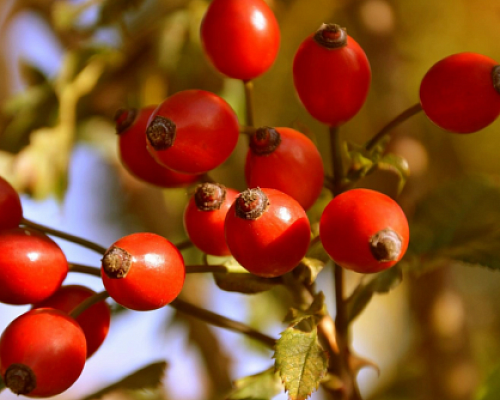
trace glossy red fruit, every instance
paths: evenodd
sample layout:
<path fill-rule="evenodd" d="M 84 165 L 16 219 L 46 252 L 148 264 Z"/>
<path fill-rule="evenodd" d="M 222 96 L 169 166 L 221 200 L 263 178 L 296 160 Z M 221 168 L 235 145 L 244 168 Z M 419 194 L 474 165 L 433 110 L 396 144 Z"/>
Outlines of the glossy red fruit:
<path fill-rule="evenodd" d="M 0 177 L 0 229 L 8 229 L 18 227 L 23 216 L 22 207 L 19 196 L 15 189 L 4 178 Z"/>
<path fill-rule="evenodd" d="M 303 134 L 293 129 L 281 127 L 277 128 L 262 127 L 250 138 L 250 145 L 245 164 L 245 176 L 248 187 L 253 188 L 260 187 L 273 188 L 281 191 L 293 197 L 306 210 L 312 206 L 319 196 L 323 187 L 324 175 L 323 161 L 317 148 L 311 140 Z"/>
<path fill-rule="evenodd" d="M 104 341 L 108 333 L 111 318 L 109 305 L 103 300 L 91 306 L 79 315 L 76 320 L 81 327 L 85 335 L 87 346 L 87 358 L 94 354 Z M 60 288 L 49 298 L 33 306 L 34 309 L 41 308 L 52 308 L 63 311 L 68 314 L 86 299 L 95 294 L 94 290 L 78 285 L 67 285 Z"/>
<path fill-rule="evenodd" d="M 367 189 L 352 189 L 337 196 L 325 207 L 320 222 L 320 238 L 326 251 L 336 263 L 345 268 L 361 273 L 372 273 L 384 270 L 396 264 L 403 256 L 407 250 L 409 239 L 409 229 L 407 219 L 402 209 L 394 200 L 382 193 Z"/>
<path fill-rule="evenodd" d="M 194 195 L 190 200 L 187 205 L 184 212 L 184 226 L 189 238 L 193 244 L 205 253 L 217 256 L 227 256 L 231 254 L 225 240 L 224 225 L 226 215 L 233 202 L 238 195 L 236 190 L 226 188 L 222 185 L 215 183 L 203 183 L 197 187 Z"/>
<path fill-rule="evenodd" d="M 246 81 L 256 78 L 268 70 L 275 61 L 280 46 L 280 33 L 278 24 L 272 11 L 263 0 L 213 0 L 209 6 L 201 24 L 201 39 L 206 54 L 217 70 L 232 78 Z"/>
<path fill-rule="evenodd" d="M 420 85 L 420 99 L 421 105 L 428 118 L 441 128 L 451 132 L 460 133 L 471 133 L 484 128 L 493 122 L 500 113 L 500 67 L 496 61 L 486 56 L 475 53 L 458 53 L 445 58 L 435 64 L 425 75 Z"/>
<path fill-rule="evenodd" d="M 124 237 L 115 242 L 107 251 L 103 257 L 101 274 L 104 285 L 109 294 L 116 302 L 129 309 L 143 311 L 158 309 L 166 305 L 176 298 L 183 287 L 185 276 L 185 265 L 181 254 L 171 242 L 161 236 L 151 233 L 136 233 Z"/>
<path fill-rule="evenodd" d="M 371 80 L 371 71 L 369 62 L 364 51 L 354 39 L 348 35 L 338 24 L 323 24 L 318 31 L 305 39 L 300 46 L 296 53 L 293 64 L 293 75 L 295 88 L 305 108 L 316 119 L 332 127 L 340 126 L 352 118 L 360 109 L 366 100 Z"/>
<path fill-rule="evenodd" d="M 148 120 L 157 106 L 150 106 L 137 111 L 136 109 L 120 110 L 116 113 L 115 119 L 116 123 L 116 130 L 118 134 L 118 144 L 119 154 L 122 164 L 132 175 L 141 180 L 156 186 L 164 188 L 168 188 L 185 187 L 195 182 L 199 179 L 199 175 L 183 174 L 176 172 L 157 163 L 147 149 L 146 140 L 146 132 Z"/>
<path fill-rule="evenodd" d="M 57 244 L 45 235 L 32 229 L 24 228 L 17 228 L 0 231 L 0 302 L 15 305 L 30 304 L 39 302 L 49 297 L 60 287 L 68 272 L 68 263 L 64 254 Z"/>
<path fill-rule="evenodd" d="M 147 130 L 147 139 L 148 149 L 157 162 L 178 172 L 192 174 L 200 174 L 210 171 L 224 162 L 235 148 L 239 134 L 239 127 L 236 115 L 230 106 L 220 97 L 212 93 L 201 90 L 185 90 L 177 93 L 168 98 L 155 110 L 150 119 Z"/>
<path fill-rule="evenodd" d="M 6 386 L 10 388 L 12 392 L 30 397 L 48 397 L 57 395 L 68 389 L 79 377 L 84 367 L 86 359 L 86 343 L 84 334 L 77 322 L 62 311 L 48 308 L 43 308 L 30 311 L 20 316 L 10 323 L 0 338 L 0 372 Z"/>
<path fill-rule="evenodd" d="M 251 273 L 264 277 L 276 277 L 284 274 L 295 268 L 307 252 L 310 240 L 310 223 L 304 210 L 296 200 L 286 194 L 274 189 L 265 188 L 261 189 L 248 189 L 239 195 L 227 213 L 225 224 L 226 241 L 231 253 L 240 264 Z"/>

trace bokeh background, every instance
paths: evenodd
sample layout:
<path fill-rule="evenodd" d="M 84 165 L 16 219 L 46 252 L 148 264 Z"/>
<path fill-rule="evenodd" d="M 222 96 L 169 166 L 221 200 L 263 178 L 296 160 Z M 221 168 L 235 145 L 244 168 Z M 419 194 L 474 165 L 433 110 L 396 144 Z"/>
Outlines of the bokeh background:
<path fill-rule="evenodd" d="M 126 234 L 144 230 L 158 233 L 175 242 L 185 240 L 181 217 L 190 192 L 184 189 L 161 190 L 136 180 L 123 169 L 117 157 L 113 117 L 116 109 L 157 104 L 170 94 L 195 87 L 212 91 L 227 99 L 243 121 L 244 94 L 241 82 L 221 77 L 207 62 L 200 47 L 199 26 L 209 0 L 1 0 L 0 5 L 0 172 L 21 192 L 26 218 L 78 235 L 107 246 Z M 344 139 L 361 145 L 394 116 L 418 102 L 419 83 L 426 71 L 437 61 L 455 52 L 472 51 L 500 60 L 499 34 L 500 4 L 494 0 L 358 0 L 268 0 L 280 24 L 282 40 L 278 59 L 269 72 L 254 81 L 256 125 L 291 126 L 309 132 L 322 152 L 328 170 L 327 129 L 307 115 L 294 92 L 291 69 L 293 56 L 302 40 L 326 21 L 343 25 L 366 51 L 372 67 L 373 80 L 367 102 L 358 115 L 340 129 Z M 403 283 L 387 295 L 376 296 L 352 327 L 354 351 L 380 366 L 380 374 L 373 368 L 362 369 L 358 377 L 364 398 L 372 400 L 438 399 L 443 400 L 489 399 L 487 386 L 500 380 L 500 275 L 486 269 L 446 260 L 437 267 L 406 275 Z M 110 334 L 102 348 L 90 359 L 80 380 L 59 399 L 80 399 L 155 361 L 166 360 L 168 364 L 162 388 L 137 392 L 117 391 L 105 397 L 111 399 L 160 399 L 197 400 L 224 399 L 235 379 L 265 370 L 273 364 L 270 352 L 248 339 L 167 309 L 143 313 L 120 311 L 113 318 Z M 500 171 L 500 121 L 471 135 L 454 135 L 438 129 L 421 112 L 397 128 L 388 149 L 407 159 L 411 175 L 398 199 L 410 218 L 420 200 L 436 188 L 468 174 L 482 174 L 497 179 Z M 211 276 L 190 274 L 181 298 L 247 324 L 276 337 L 286 326 L 281 322 L 286 312 L 286 294 L 279 289 L 251 296 L 219 291 Z M 243 166 L 247 143 L 242 139 L 230 159 L 210 175 L 228 186 L 244 191 Z M 379 171 L 360 183 L 396 197 L 397 177 L 392 171 Z M 70 261 L 99 266 L 99 255 L 58 240 Z M 316 284 L 326 295 L 328 308 L 334 312 L 333 275 L 329 267 L 322 271 Z M 28 308 L 0 305 L 0 330 Z M 99 279 L 71 273 L 66 283 L 80 283 L 101 291 Z M 188 264 L 200 263 L 201 254 L 194 249 L 184 253 Z M 362 277 L 348 273 L 348 293 Z M 311 220 L 318 220 L 320 205 L 309 212 Z M 327 398 L 321 390 L 311 396 L 315 400 Z M 3 390 L 1 400 L 18 398 Z M 329 198 L 326 192 L 319 203 L 323 205 Z"/>

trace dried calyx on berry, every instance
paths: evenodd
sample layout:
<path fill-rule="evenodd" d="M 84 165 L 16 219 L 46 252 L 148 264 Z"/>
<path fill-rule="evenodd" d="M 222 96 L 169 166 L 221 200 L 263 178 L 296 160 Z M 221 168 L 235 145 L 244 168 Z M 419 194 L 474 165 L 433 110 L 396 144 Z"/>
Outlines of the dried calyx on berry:
<path fill-rule="evenodd" d="M 370 238 L 370 249 L 373 255 L 377 261 L 382 262 L 396 261 L 400 259 L 402 248 L 402 240 L 399 234 L 390 228 L 386 228 L 378 232 Z"/>
<path fill-rule="evenodd" d="M 493 85 L 496 91 L 500 94 L 500 65 L 497 65 L 493 67 L 491 72 L 493 83 Z"/>
<path fill-rule="evenodd" d="M 103 269 L 107 276 L 112 279 L 118 279 L 125 278 L 128 273 L 130 269 L 131 263 L 131 255 L 125 250 L 116 246 L 112 246 L 104 255 L 102 261 Z"/>
<path fill-rule="evenodd" d="M 148 139 L 152 147 L 156 150 L 165 150 L 173 146 L 175 140 L 176 134 L 176 125 L 171 119 L 164 117 L 160 116 L 156 116 L 151 122 L 148 126 L 146 133 Z"/>
<path fill-rule="evenodd" d="M 114 120 L 116 124 L 116 133 L 120 135 L 125 131 L 131 126 L 132 126 L 135 121 L 138 114 L 138 110 L 134 108 L 128 109 L 120 109 L 115 113 Z"/>
<path fill-rule="evenodd" d="M 265 213 L 269 206 L 269 201 L 267 195 L 259 188 L 254 189 L 248 189 L 241 193 L 236 200 L 235 211 L 237 216 L 243 219 L 252 220 L 256 220 Z"/>
<path fill-rule="evenodd" d="M 32 370 L 27 366 L 23 364 L 17 363 L 9 366 L 6 371 L 4 379 L 6 387 L 8 387 L 14 394 L 21 395 L 26 395 L 33 391 L 36 387 L 36 377 Z"/>
<path fill-rule="evenodd" d="M 266 155 L 274 152 L 281 142 L 281 137 L 279 133 L 276 129 L 269 127 L 262 127 L 257 129 L 250 139 L 250 143 L 249 145 L 252 152 L 258 155 Z"/>
<path fill-rule="evenodd" d="M 219 210 L 224 202 L 226 197 L 226 187 L 222 184 L 207 182 L 197 185 L 194 197 L 197 208 L 201 211 L 210 211 Z"/>
<path fill-rule="evenodd" d="M 316 32 L 314 36 L 314 40 L 320 45 L 327 48 L 334 49 L 343 47 L 347 45 L 347 36 L 346 29 L 337 24 L 325 24 L 324 22 Z"/>

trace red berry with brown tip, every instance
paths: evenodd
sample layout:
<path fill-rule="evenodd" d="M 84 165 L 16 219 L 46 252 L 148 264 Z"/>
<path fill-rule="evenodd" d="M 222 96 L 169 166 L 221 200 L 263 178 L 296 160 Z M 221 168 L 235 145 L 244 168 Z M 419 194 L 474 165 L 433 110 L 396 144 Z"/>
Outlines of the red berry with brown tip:
<path fill-rule="evenodd" d="M 39 302 L 49 297 L 60 287 L 68 272 L 68 263 L 64 254 L 58 245 L 46 235 L 29 228 L 17 228 L 0 231 L 0 302 L 15 305 L 31 304 Z"/>
<path fill-rule="evenodd" d="M 496 61 L 481 54 L 467 52 L 451 55 L 441 60 L 431 67 L 422 80 L 420 87 L 420 101 L 423 110 L 430 120 L 443 129 L 457 133 L 471 133 L 482 129 L 491 124 L 497 118 L 500 113 L 500 67 Z"/>
<path fill-rule="evenodd" d="M 225 240 L 224 225 L 226 215 L 234 200 L 238 195 L 237 191 L 216 183 L 204 183 L 197 186 L 194 196 L 190 200 L 185 208 L 183 221 L 186 232 L 194 245 L 207 254 L 218 256 L 227 256 L 231 254 Z"/>
<path fill-rule="evenodd" d="M 320 237 L 324 248 L 334 261 L 342 267 L 361 273 L 372 273 L 382 271 L 395 265 L 404 255 L 407 249 L 409 240 L 409 228 L 407 219 L 401 207 L 392 199 L 386 195 L 376 191 L 367 189 L 352 189 L 337 196 L 325 207 L 320 222 Z"/>
<path fill-rule="evenodd" d="M 356 41 L 345 32 L 338 24 L 323 24 L 317 32 L 311 35 L 304 40 L 297 51 L 293 63 L 293 75 L 295 88 L 305 108 L 317 120 L 332 127 L 340 126 L 352 118 L 360 109 L 366 100 L 371 80 L 371 69 L 366 54 Z"/>
<path fill-rule="evenodd" d="M 106 301 L 103 300 L 93 305 L 81 313 L 76 320 L 81 327 L 85 335 L 87 346 L 87 358 L 94 354 L 104 341 L 108 333 L 111 319 L 110 308 Z M 52 308 L 63 311 L 68 314 L 85 300 L 95 294 L 94 290 L 78 285 L 67 285 L 60 288 L 49 298 L 39 303 L 33 305 L 33 309 L 42 308 Z"/>
<path fill-rule="evenodd" d="M 280 33 L 278 24 L 272 11 L 263 0 L 212 0 L 206 12 L 201 25 L 201 39 L 205 53 L 218 71 L 232 78 L 246 81 L 256 78 L 268 70 L 275 61 L 280 46 Z"/>
<path fill-rule="evenodd" d="M 281 191 L 293 197 L 306 210 L 312 206 L 319 196 L 323 187 L 324 175 L 323 161 L 317 148 L 307 136 L 293 129 L 281 127 L 277 128 L 264 127 L 259 129 L 251 137 L 249 150 L 246 157 L 245 168 L 245 176 L 248 187 L 252 188 L 259 187 L 273 188 Z"/>
<path fill-rule="evenodd" d="M 172 95 L 159 105 L 152 115 L 146 133 L 147 137 L 148 149 L 158 163 L 179 172 L 190 174 L 200 174 L 210 171 L 223 163 L 230 155 L 236 146 L 239 135 L 239 127 L 236 115 L 232 109 L 226 101 L 213 93 L 201 90 L 185 90 Z"/>
<path fill-rule="evenodd" d="M 23 216 L 23 212 L 21 202 L 18 194 L 8 181 L 1 177 L 0 178 L 0 229 L 8 229 L 18 227 Z"/>
<path fill-rule="evenodd" d="M 277 190 L 268 188 L 248 189 L 239 195 L 227 213 L 225 224 L 226 241 L 231 253 L 240 264 L 251 273 L 264 277 L 276 277 L 284 274 L 295 268 L 307 252 L 310 240 L 310 223 L 304 210 L 297 201 L 288 195 Z"/>
<path fill-rule="evenodd" d="M 124 109 L 118 111 L 115 117 L 116 125 L 116 130 L 118 134 L 118 144 L 119 154 L 122 164 L 132 175 L 141 180 L 156 186 L 164 188 L 174 188 L 187 186 L 195 182 L 199 179 L 199 175 L 184 174 L 176 172 L 157 163 L 147 149 L 146 140 L 146 131 L 148 122 L 150 117 L 156 108 L 156 106 L 150 106 L 139 110 L 133 109 L 124 110 Z"/>
<path fill-rule="evenodd" d="M 161 236 L 151 233 L 136 233 L 124 237 L 115 242 L 105 253 L 102 262 L 101 274 L 104 285 L 110 296 L 118 303 L 124 307 L 134 310 L 143 311 L 158 309 L 173 301 L 179 294 L 183 286 L 185 277 L 185 268 L 184 261 L 180 252 L 171 242 Z"/>
<path fill-rule="evenodd" d="M 28 312 L 20 316 L 10 323 L 0 337 L 0 372 L 5 384 L 13 393 L 31 397 L 50 397 L 61 393 L 68 389 L 79 377 L 84 367 L 86 359 L 86 342 L 84 333 L 78 323 L 62 311 L 49 308 L 40 308 Z"/>

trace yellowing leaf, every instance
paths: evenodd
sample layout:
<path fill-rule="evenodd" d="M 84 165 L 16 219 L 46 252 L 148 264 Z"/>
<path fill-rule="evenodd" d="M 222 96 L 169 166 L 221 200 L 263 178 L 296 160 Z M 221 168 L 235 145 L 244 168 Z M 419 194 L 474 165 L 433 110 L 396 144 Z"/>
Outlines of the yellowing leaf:
<path fill-rule="evenodd" d="M 292 328 L 288 328 L 282 334 L 276 345 L 274 359 L 275 357 L 275 368 L 279 375 L 291 400 L 304 400 L 308 398 L 313 391 L 317 390 L 319 384 L 327 372 L 328 360 L 327 354 L 320 346 L 317 339 L 317 330 L 314 329 L 310 332 L 305 332 Z"/>

